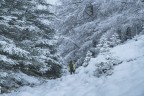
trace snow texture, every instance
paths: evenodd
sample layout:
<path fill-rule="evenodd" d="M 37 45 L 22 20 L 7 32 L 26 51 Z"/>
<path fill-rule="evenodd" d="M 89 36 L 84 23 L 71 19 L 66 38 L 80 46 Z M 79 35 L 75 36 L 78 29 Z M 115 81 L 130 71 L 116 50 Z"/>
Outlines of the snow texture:
<path fill-rule="evenodd" d="M 143 47 L 144 43 L 144 36 L 136 36 L 133 40 L 128 40 L 125 44 L 117 46 L 109 50 L 113 53 L 112 55 L 123 61 L 121 64 L 117 65 L 114 69 L 114 73 L 110 76 L 105 77 L 97 78 L 90 72 L 84 73 L 85 70 L 89 71 L 94 69 L 92 68 L 95 68 L 95 63 L 99 59 L 95 58 L 92 58 L 89 65 L 86 67 L 80 67 L 79 70 L 80 72 L 76 74 L 64 76 L 58 79 L 54 80 L 48 80 L 47 83 L 41 85 L 33 88 L 27 87 L 20 88 L 17 92 L 13 92 L 9 94 L 5 94 L 1 95 L 0 96 L 144 96 L 144 74 L 143 76 L 144 70 L 144 63 L 143 65 L 144 59 L 144 51 Z"/>
<path fill-rule="evenodd" d="M 47 3 L 54 5 L 60 4 L 60 1 L 58 0 L 46 0 Z"/>

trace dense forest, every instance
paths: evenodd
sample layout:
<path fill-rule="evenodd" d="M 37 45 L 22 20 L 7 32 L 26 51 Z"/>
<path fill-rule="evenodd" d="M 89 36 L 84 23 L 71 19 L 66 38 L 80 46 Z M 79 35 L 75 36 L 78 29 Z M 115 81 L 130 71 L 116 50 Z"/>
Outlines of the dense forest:
<path fill-rule="evenodd" d="M 132 96 L 132 90 L 135 96 L 143 96 L 143 88 L 141 84 L 144 83 L 143 79 L 138 84 L 136 80 L 142 79 L 142 72 L 138 72 L 144 67 L 142 64 L 144 56 L 143 52 L 144 28 L 144 0 L 59 0 L 59 4 L 53 5 L 47 2 L 51 0 L 0 0 L 0 84 L 2 96 L 24 96 L 28 94 L 28 96 L 56 96 L 56 90 L 60 93 L 59 96 L 73 96 L 71 92 L 75 88 L 76 96 L 109 96 L 105 94 L 110 91 L 107 91 L 116 88 L 117 89 L 115 94 L 109 93 L 110 96 Z M 70 76 L 68 64 L 70 60 L 73 60 L 76 68 L 74 74 Z M 19 88 L 24 88 L 27 93 L 29 91 L 26 86 L 39 90 L 39 94 L 32 89 L 30 89 L 35 92 L 35 95 L 26 93 Z M 49 89 L 45 95 L 40 95 L 43 93 L 42 89 Z M 87 86 L 87 94 L 81 90 Z M 126 90 L 122 89 L 125 85 L 125 80 L 127 83 Z M 127 74 L 135 75 L 133 77 L 125 76 Z M 135 89 L 137 85 L 141 85 L 137 90 Z M 117 85 L 113 85 L 112 81 L 119 84 Z M 125 91 L 118 91 L 120 88 Z M 135 85 L 130 85 L 133 81 Z M 20 90 L 20 93 L 14 93 Z M 121 81 L 117 81 L 118 77 Z M 128 78 L 126 80 L 122 78 Z M 40 91 L 38 88 L 40 85 Z M 76 92 L 80 91 L 84 93 Z M 105 87 L 110 85 L 110 87 Z"/>
<path fill-rule="evenodd" d="M 33 85 L 33 82 L 29 82 L 29 80 L 25 80 L 25 74 L 32 76 L 35 76 L 41 78 L 41 77 L 52 78 L 60 77 L 61 67 L 59 64 L 58 56 L 56 53 L 56 41 L 54 37 L 55 31 L 54 29 L 50 27 L 49 22 L 53 20 L 54 14 L 49 11 L 49 6 L 52 6 L 41 0 L 1 0 L 0 3 L 0 77 L 1 81 L 0 83 L 3 88 L 4 92 L 6 91 L 6 92 L 16 87 L 19 87 L 25 85 Z"/>

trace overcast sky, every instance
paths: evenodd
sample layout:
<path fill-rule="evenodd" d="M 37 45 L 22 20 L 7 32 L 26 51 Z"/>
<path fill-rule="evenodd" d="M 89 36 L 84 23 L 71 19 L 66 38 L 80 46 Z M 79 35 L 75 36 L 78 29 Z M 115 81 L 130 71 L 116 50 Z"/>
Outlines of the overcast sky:
<path fill-rule="evenodd" d="M 58 1 L 60 0 L 46 0 L 48 4 L 49 3 L 53 5 L 61 3 Z"/>

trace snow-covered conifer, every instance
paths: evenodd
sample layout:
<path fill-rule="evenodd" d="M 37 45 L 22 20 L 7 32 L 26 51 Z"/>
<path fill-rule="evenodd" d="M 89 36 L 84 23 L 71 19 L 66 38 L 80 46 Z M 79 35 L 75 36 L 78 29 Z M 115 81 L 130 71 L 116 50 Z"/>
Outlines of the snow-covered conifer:
<path fill-rule="evenodd" d="M 86 55 L 86 57 L 83 64 L 84 67 L 88 66 L 89 62 L 90 61 L 92 57 L 92 54 L 89 50 Z"/>
<path fill-rule="evenodd" d="M 110 39 L 110 47 L 113 47 L 121 43 L 121 39 L 120 41 L 119 36 L 117 33 L 114 33 Z"/>

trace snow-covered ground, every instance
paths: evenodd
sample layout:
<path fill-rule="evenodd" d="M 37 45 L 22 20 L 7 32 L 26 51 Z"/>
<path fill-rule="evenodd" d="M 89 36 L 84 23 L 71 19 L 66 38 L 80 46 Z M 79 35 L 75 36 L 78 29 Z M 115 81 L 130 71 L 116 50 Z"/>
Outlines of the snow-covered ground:
<path fill-rule="evenodd" d="M 0 96 L 144 96 L 144 74 L 143 76 L 144 70 L 144 36 L 138 36 L 131 40 L 128 40 L 125 44 L 117 46 L 110 50 L 113 54 L 115 57 L 119 58 L 119 60 L 123 61 L 122 63 L 114 67 L 114 71 L 113 75 L 105 77 L 97 78 L 90 74 L 83 73 L 81 72 L 77 74 L 64 76 L 61 78 L 54 80 L 50 80 L 46 83 L 39 86 L 33 88 L 27 87 L 20 88 L 17 92 L 13 92 L 9 94 L 5 94 L 1 95 Z M 97 58 L 93 58 L 88 66 L 94 67 L 94 62 L 95 64 Z"/>
<path fill-rule="evenodd" d="M 58 0 L 46 0 L 47 3 L 54 5 L 59 5 L 60 3 L 60 1 Z"/>

